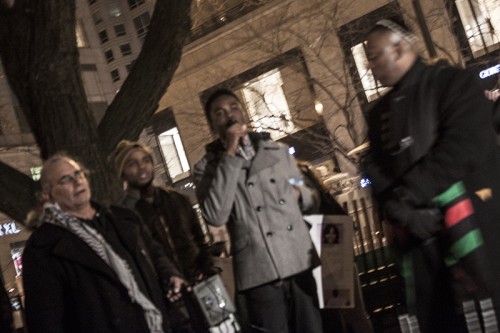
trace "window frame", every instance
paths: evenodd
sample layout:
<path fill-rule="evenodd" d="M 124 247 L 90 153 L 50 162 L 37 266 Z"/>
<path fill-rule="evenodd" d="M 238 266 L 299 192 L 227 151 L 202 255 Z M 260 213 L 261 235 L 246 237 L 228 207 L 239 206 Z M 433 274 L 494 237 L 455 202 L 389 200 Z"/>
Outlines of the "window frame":
<path fill-rule="evenodd" d="M 344 55 L 345 61 L 348 67 L 348 71 L 359 102 L 362 110 L 366 112 L 369 108 L 371 104 L 376 102 L 380 98 L 376 98 L 369 101 L 366 92 L 364 85 L 362 83 L 362 77 L 356 64 L 352 50 L 355 46 L 365 42 L 365 35 L 375 24 L 379 20 L 385 18 L 396 18 L 404 21 L 403 12 L 397 1 L 393 1 L 341 26 L 337 32 Z M 383 94 L 380 90 L 379 97 Z"/>
<path fill-rule="evenodd" d="M 104 55 L 106 60 L 108 64 L 115 60 L 113 50 L 111 49 L 107 49 L 109 50 L 104 51 Z M 110 56 L 107 55 L 110 54 Z"/>
<path fill-rule="evenodd" d="M 127 56 L 133 54 L 132 49 L 130 45 L 130 43 L 124 43 L 119 46 L 120 50 L 122 56 Z M 123 49 L 125 46 L 128 47 L 128 50 L 124 51 Z"/>
<path fill-rule="evenodd" d="M 148 11 L 146 11 L 142 13 L 133 18 L 133 21 L 136 32 L 139 39 L 143 38 L 147 33 L 149 31 L 149 27 L 151 22 L 151 17 Z M 148 17 L 148 21 L 147 24 L 144 24 L 144 17 Z M 142 24 L 140 25 L 142 26 L 138 27 L 138 23 Z"/>
<path fill-rule="evenodd" d="M 114 25 L 113 29 L 114 29 L 115 36 L 118 37 L 126 36 L 127 32 L 126 33 L 126 28 L 124 23 L 122 23 Z M 117 27 L 123 27 L 123 30 L 118 31 Z"/>
<path fill-rule="evenodd" d="M 100 31 L 99 30 L 98 35 L 101 45 L 103 45 L 108 42 L 109 42 L 109 37 L 106 29 L 104 29 Z"/>
<path fill-rule="evenodd" d="M 121 80 L 120 73 L 118 68 L 116 68 L 112 70 L 111 69 L 110 73 L 112 80 L 113 83 L 115 83 Z M 115 74 L 116 72 L 116 76 Z"/>
<path fill-rule="evenodd" d="M 132 10 L 140 6 L 145 3 L 145 0 L 128 0 L 129 9 Z"/>
<path fill-rule="evenodd" d="M 497 46 L 490 49 L 491 50 L 486 49 L 482 54 L 475 55 L 473 50 L 469 42 L 465 27 L 459 12 L 458 7 L 455 0 L 446 0 L 445 4 L 452 23 L 452 29 L 455 35 L 460 46 L 460 51 L 465 62 L 468 65 L 472 63 L 479 62 L 486 58 L 492 57 L 496 57 L 500 56 L 500 36 L 496 36 L 499 40 L 495 45 Z"/>

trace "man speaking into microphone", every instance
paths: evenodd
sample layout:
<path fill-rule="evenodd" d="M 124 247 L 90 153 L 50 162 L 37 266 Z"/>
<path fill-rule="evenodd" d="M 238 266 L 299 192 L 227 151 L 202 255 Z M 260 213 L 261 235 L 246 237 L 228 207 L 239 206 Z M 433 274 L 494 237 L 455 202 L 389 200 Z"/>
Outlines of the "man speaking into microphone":
<path fill-rule="evenodd" d="M 316 204 L 317 194 L 305 186 L 295 160 L 288 152 L 288 147 L 272 141 L 268 133 L 248 131 L 242 106 L 237 96 L 231 90 L 221 89 L 211 94 L 205 105 L 205 112 L 212 130 L 219 138 L 206 146 L 206 155 L 194 167 L 197 194 L 202 212 L 207 222 L 215 226 L 227 225 L 231 240 L 236 288 L 245 304 L 248 315 L 248 328 L 250 332 L 322 332 L 321 321 L 316 295 L 316 287 L 311 270 L 320 263 L 301 213 Z"/>

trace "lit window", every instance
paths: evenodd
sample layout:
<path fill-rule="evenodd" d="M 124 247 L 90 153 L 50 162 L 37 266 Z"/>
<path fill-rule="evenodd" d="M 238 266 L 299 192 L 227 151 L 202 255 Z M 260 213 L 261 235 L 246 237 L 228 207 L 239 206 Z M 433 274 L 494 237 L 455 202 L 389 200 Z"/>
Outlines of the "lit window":
<path fill-rule="evenodd" d="M 124 24 L 119 24 L 114 26 L 114 29 L 116 37 L 118 37 L 126 35 L 126 31 L 125 26 Z"/>
<path fill-rule="evenodd" d="M 99 35 L 100 40 L 101 44 L 103 44 L 107 42 L 108 42 L 109 38 L 108 39 L 107 31 L 105 30 L 101 30 L 103 31 L 100 31 L 98 35 Z"/>
<path fill-rule="evenodd" d="M 111 71 L 111 75 L 113 82 L 116 82 L 120 80 L 120 75 L 118 69 L 116 69 Z"/>
<path fill-rule="evenodd" d="M 101 14 L 99 10 L 97 11 L 92 13 L 92 17 L 94 21 L 94 22 L 97 26 L 99 23 L 103 22 L 103 19 Z"/>
<path fill-rule="evenodd" d="M 77 47 L 79 48 L 88 47 L 88 43 L 83 29 L 82 24 L 80 21 L 77 21 L 75 32 L 76 32 Z"/>
<path fill-rule="evenodd" d="M 373 76 L 371 69 L 367 68 L 368 61 L 366 55 L 363 43 L 360 43 L 351 48 L 352 55 L 353 55 L 357 70 L 360 76 L 361 82 L 368 102 L 375 100 L 380 97 L 383 92 L 389 88 L 380 86 L 380 84 Z"/>
<path fill-rule="evenodd" d="M 262 131 L 270 132 L 272 139 L 277 139 L 293 132 L 295 128 L 282 87 L 283 83 L 280 71 L 276 69 L 262 75 L 255 79 L 246 83 L 241 90 L 249 115 L 251 125 L 257 132 Z"/>
<path fill-rule="evenodd" d="M 458 0 L 455 1 L 464 30 L 470 47 L 474 57 L 478 57 L 496 49 L 500 48 L 500 2 L 497 0 Z"/>
<path fill-rule="evenodd" d="M 113 52 L 111 49 L 104 52 L 107 63 L 109 63 L 114 60 L 114 57 Z"/>
<path fill-rule="evenodd" d="M 34 181 L 36 181 L 40 180 L 41 175 L 41 171 L 42 167 L 40 166 L 36 166 L 38 167 L 31 167 L 30 170 L 31 176 Z"/>
<path fill-rule="evenodd" d="M 187 172 L 191 169 L 190 168 L 183 146 L 177 127 L 171 129 L 162 133 L 158 137 L 163 155 L 168 168 L 169 174 L 173 182 L 175 182 L 188 176 Z"/>
<path fill-rule="evenodd" d="M 145 0 L 128 0 L 130 10 L 131 10 L 139 6 L 140 5 L 145 3 Z"/>
<path fill-rule="evenodd" d="M 150 16 L 148 12 L 145 12 L 133 19 L 134 23 L 137 32 L 138 38 L 142 38 L 147 32 L 149 27 L 150 21 Z"/>
<path fill-rule="evenodd" d="M 122 55 L 125 56 L 132 54 L 132 50 L 131 49 L 130 44 L 126 43 L 128 44 L 124 44 L 120 45 L 120 50 Z"/>
<path fill-rule="evenodd" d="M 111 4 L 109 7 L 109 10 L 108 10 L 110 17 L 118 17 L 122 15 L 122 12 L 120 7 L 116 2 L 115 4 Z"/>

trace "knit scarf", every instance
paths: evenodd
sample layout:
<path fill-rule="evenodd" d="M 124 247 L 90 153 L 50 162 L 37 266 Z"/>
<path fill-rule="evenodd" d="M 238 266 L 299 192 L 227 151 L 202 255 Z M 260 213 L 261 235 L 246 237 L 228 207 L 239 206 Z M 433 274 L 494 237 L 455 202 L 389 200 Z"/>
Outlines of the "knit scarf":
<path fill-rule="evenodd" d="M 141 292 L 135 279 L 126 261 L 119 256 L 102 236 L 93 228 L 87 225 L 77 218 L 65 212 L 57 204 L 46 203 L 44 206 L 44 213 L 42 218 L 44 223 L 50 223 L 56 225 L 65 229 L 72 233 L 86 243 L 115 273 L 120 281 L 127 290 L 131 301 L 140 305 L 143 309 L 145 317 L 150 333 L 163 333 L 163 318 L 161 313 L 151 301 Z"/>

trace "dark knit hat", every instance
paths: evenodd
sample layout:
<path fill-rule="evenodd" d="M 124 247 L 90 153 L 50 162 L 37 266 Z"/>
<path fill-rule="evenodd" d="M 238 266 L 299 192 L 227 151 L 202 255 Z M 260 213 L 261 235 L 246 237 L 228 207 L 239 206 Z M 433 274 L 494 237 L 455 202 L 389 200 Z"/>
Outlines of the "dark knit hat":
<path fill-rule="evenodd" d="M 112 155 L 114 160 L 115 169 L 119 177 L 121 177 L 123 172 L 124 165 L 127 159 L 133 151 L 137 149 L 142 150 L 149 155 L 153 160 L 152 152 L 150 148 L 139 142 L 126 140 L 123 140 L 119 142 Z"/>

